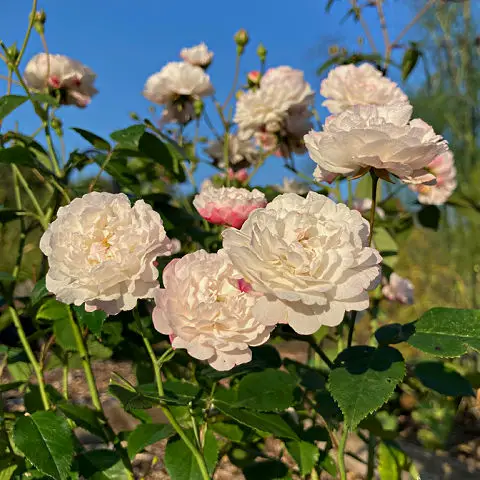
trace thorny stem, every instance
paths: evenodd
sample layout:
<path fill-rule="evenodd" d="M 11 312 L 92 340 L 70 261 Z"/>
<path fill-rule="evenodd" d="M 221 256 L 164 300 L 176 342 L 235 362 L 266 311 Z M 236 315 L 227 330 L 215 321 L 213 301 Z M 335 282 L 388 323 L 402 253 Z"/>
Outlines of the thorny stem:
<path fill-rule="evenodd" d="M 374 226 L 376 210 L 377 196 L 377 187 L 379 178 L 373 170 L 370 170 L 372 181 L 372 202 L 370 214 L 370 231 L 368 241 L 368 246 L 370 246 L 372 241 Z"/>
<path fill-rule="evenodd" d="M 203 480 L 210 480 L 204 457 L 194 444 L 186 434 L 173 415 L 167 405 L 162 405 L 161 407 L 163 412 L 180 437 L 193 454 L 199 466 Z M 133 314 L 142 337 L 146 349 L 151 361 L 153 367 L 157 391 L 160 398 L 164 396 L 163 384 L 162 382 L 160 366 L 152 346 L 146 335 L 137 309 L 135 307 Z"/>
<path fill-rule="evenodd" d="M 26 354 L 32 366 L 36 376 L 39 388 L 41 399 L 45 410 L 49 410 L 50 406 L 48 398 L 46 391 L 44 379 L 40 366 L 33 352 L 25 334 L 22 324 L 14 307 L 9 307 L 10 314 L 17 331 L 19 337 Z"/>
<path fill-rule="evenodd" d="M 340 480 L 347 480 L 345 465 L 345 461 L 344 457 L 345 455 L 345 450 L 348 434 L 348 429 L 344 426 L 343 432 L 341 438 L 339 442 L 338 451 L 338 464 L 340 476 Z"/>

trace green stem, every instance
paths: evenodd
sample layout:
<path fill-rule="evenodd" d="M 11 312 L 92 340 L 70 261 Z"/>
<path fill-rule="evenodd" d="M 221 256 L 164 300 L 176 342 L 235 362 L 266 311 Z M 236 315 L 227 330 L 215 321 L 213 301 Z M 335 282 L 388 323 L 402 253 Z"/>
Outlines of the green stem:
<path fill-rule="evenodd" d="M 206 464 L 203 456 L 186 434 L 169 409 L 165 404 L 161 406 L 163 412 L 180 437 L 193 454 L 198 464 L 203 480 L 209 480 L 210 478 Z M 152 346 L 146 335 L 137 308 L 133 310 L 134 317 L 140 332 L 146 349 L 151 361 L 153 368 L 157 390 L 159 397 L 163 397 L 164 393 L 160 367 Z"/>
<path fill-rule="evenodd" d="M 372 202 L 370 214 L 370 231 L 368 240 L 368 244 L 370 247 L 373 235 L 375 218 L 377 201 L 377 187 L 379 180 L 379 178 L 373 170 L 370 170 L 372 181 Z"/>
<path fill-rule="evenodd" d="M 16 260 L 15 266 L 13 270 L 12 275 L 15 279 L 11 286 L 12 295 L 20 271 L 22 259 L 23 259 L 24 248 L 26 241 L 26 228 L 24 218 L 20 216 L 21 231 L 19 241 L 19 247 Z M 20 191 L 17 174 L 12 164 L 12 172 L 14 187 L 14 194 L 16 203 L 16 207 L 18 210 L 22 210 L 22 204 Z"/>
<path fill-rule="evenodd" d="M 63 366 L 62 371 L 62 385 L 63 395 L 66 400 L 68 400 L 69 396 L 68 389 L 68 381 L 69 371 L 68 360 L 68 356 L 66 355 L 65 357 Z"/>
<path fill-rule="evenodd" d="M 39 388 L 41 399 L 45 410 L 49 410 L 50 406 L 47 394 L 46 392 L 44 378 L 39 364 L 33 352 L 25 334 L 23 327 L 14 307 L 9 307 L 10 314 L 17 331 L 19 337 L 23 347 L 30 362 L 34 370 L 37 380 Z"/>
<path fill-rule="evenodd" d="M 37 213 L 40 223 L 45 231 L 49 225 L 45 222 L 45 214 L 43 210 L 33 192 L 19 169 L 16 165 L 12 165 L 13 170 L 14 170 L 16 175 L 22 186 L 25 191 L 30 199 Z"/>
<path fill-rule="evenodd" d="M 45 123 L 44 130 L 49 151 L 50 155 L 50 159 L 52 166 L 53 170 L 58 177 L 62 175 L 59 166 L 59 160 L 52 141 L 50 127 L 47 119 Z"/>
<path fill-rule="evenodd" d="M 34 24 L 35 16 L 37 8 L 37 0 L 33 0 L 32 4 L 32 8 L 29 17 L 29 23 L 27 29 L 22 46 L 17 59 L 16 64 L 19 65 L 24 54 L 29 40 L 32 29 Z"/>
<path fill-rule="evenodd" d="M 349 322 L 349 329 L 348 334 L 347 347 L 351 347 L 352 346 L 354 330 L 355 328 L 355 322 L 357 313 L 356 311 L 352 311 L 351 313 L 350 311 Z"/>
<path fill-rule="evenodd" d="M 238 82 L 240 67 L 241 54 L 237 51 L 237 54 L 235 64 L 235 70 L 233 82 L 231 89 L 222 107 L 223 111 L 226 108 L 233 96 Z"/>
<path fill-rule="evenodd" d="M 229 187 L 230 185 L 229 166 L 229 136 L 228 129 L 224 133 L 223 150 L 224 166 L 226 178 L 226 186 Z"/>
<path fill-rule="evenodd" d="M 340 480 L 347 480 L 345 465 L 345 450 L 348 434 L 348 430 L 344 425 L 344 428 L 341 439 L 340 438 L 338 449 L 338 464 L 340 476 Z"/>
<path fill-rule="evenodd" d="M 367 471 L 367 475 L 366 480 L 373 480 L 374 476 L 375 462 L 375 451 L 376 443 L 375 436 L 371 433 L 369 434 L 368 445 L 368 456 Z"/>
<path fill-rule="evenodd" d="M 104 423 L 105 432 L 109 441 L 113 443 L 122 460 L 122 462 L 128 473 L 129 479 L 133 479 L 132 466 L 127 452 L 122 446 L 120 441 L 113 431 L 108 422 L 102 406 L 91 365 L 89 356 L 82 334 L 78 325 L 74 318 L 70 307 L 67 309 L 69 322 L 72 329 L 77 347 L 85 374 L 87 383 L 94 407 L 100 415 Z"/>
<path fill-rule="evenodd" d="M 349 177 L 347 180 L 348 184 L 348 207 L 351 208 L 352 208 L 353 204 L 353 194 L 352 181 Z"/>

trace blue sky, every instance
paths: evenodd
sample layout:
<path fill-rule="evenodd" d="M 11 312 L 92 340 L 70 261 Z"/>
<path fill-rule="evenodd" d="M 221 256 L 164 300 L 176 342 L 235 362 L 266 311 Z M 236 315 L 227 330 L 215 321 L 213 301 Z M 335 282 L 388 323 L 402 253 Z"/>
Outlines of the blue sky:
<path fill-rule="evenodd" d="M 340 24 L 349 3 L 345 0 L 336 0 L 330 14 L 325 13 L 326 0 L 243 0 L 239 2 L 226 2 L 222 0 L 167 2 L 155 0 L 84 0 L 76 2 L 61 0 L 39 0 L 39 8 L 45 8 L 47 15 L 46 35 L 50 52 L 64 54 L 79 60 L 92 68 L 98 75 L 96 85 L 100 92 L 87 109 L 63 108 L 59 114 L 65 125 L 67 149 L 86 148 L 85 142 L 74 133 L 67 131 L 68 127 L 85 128 L 107 138 L 110 132 L 130 125 L 129 112 L 135 111 L 142 117 L 149 117 L 149 103 L 141 94 L 146 78 L 168 62 L 178 60 L 179 49 L 204 41 L 216 55 L 209 71 L 220 102 L 225 98 L 232 82 L 235 53 L 235 45 L 231 36 L 240 28 L 246 28 L 250 35 L 251 41 L 242 60 L 241 79 L 250 70 L 259 69 L 255 51 L 260 41 L 268 48 L 267 66 L 289 65 L 304 70 L 306 78 L 317 93 L 320 82 L 314 71 L 327 57 L 328 45 L 337 44 L 353 47 L 362 29 L 350 20 Z M 31 5 L 27 0 L 2 0 L 2 14 L 0 18 L 0 37 L 7 45 L 22 41 Z M 385 9 L 391 37 L 395 37 L 413 15 L 403 1 L 390 0 Z M 279 158 L 271 158 L 255 177 L 258 184 L 278 183 L 286 173 Z M 12 120 L 18 120 L 22 133 L 32 133 L 39 125 L 29 105 L 24 105 L 6 125 L 11 127 Z M 34 31 L 22 65 L 22 69 L 30 57 L 43 50 L 38 36 Z M 373 35 L 378 45 L 382 45 L 375 11 L 371 8 L 366 16 L 373 28 Z M 307 172 L 312 165 L 306 157 L 299 164 Z M 317 106 L 323 118 L 326 114 L 318 95 Z M 212 171 L 202 167 L 197 175 L 204 177 Z M 0 95 L 4 90 L 6 82 L 0 79 Z M 1 65 L 0 74 L 5 74 L 5 67 Z"/>

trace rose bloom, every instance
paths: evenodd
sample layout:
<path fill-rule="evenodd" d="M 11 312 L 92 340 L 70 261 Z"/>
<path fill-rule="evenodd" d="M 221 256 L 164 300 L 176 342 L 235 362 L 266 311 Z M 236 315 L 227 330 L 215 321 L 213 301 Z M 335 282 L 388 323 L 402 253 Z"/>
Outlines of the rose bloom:
<path fill-rule="evenodd" d="M 139 298 L 152 298 L 154 289 L 158 286 L 158 272 L 153 263 L 158 256 L 169 255 L 171 251 L 171 242 L 166 236 L 160 216 L 151 207 L 142 200 L 138 200 L 132 207 L 127 196 L 123 194 L 117 194 L 92 192 L 74 200 L 68 205 L 59 209 L 56 220 L 50 224 L 40 241 L 40 249 L 48 257 L 49 269 L 46 278 L 46 287 L 59 301 L 78 306 L 84 304 L 87 311 L 102 309 L 109 315 L 114 315 L 123 310 L 130 310 L 134 308 Z"/>
<path fill-rule="evenodd" d="M 368 247 L 369 224 L 358 211 L 350 210 L 345 204 L 338 204 L 322 195 L 310 191 L 306 198 L 292 193 L 279 195 L 263 209 L 253 212 L 240 230 L 228 229 L 223 232 L 223 245 L 233 264 L 255 291 L 265 294 L 258 301 L 253 310 L 256 319 L 269 326 L 279 323 L 287 323 L 299 334 L 312 334 L 323 325 L 332 326 L 338 325 L 343 319 L 345 311 L 353 310 L 360 311 L 368 308 L 369 302 L 368 290 L 374 289 L 380 280 L 380 268 L 381 256 L 375 249 Z"/>
<path fill-rule="evenodd" d="M 212 61 L 214 55 L 213 52 L 209 51 L 207 45 L 203 42 L 198 45 L 188 48 L 183 48 L 180 53 L 180 57 L 186 62 L 193 65 L 205 68 L 209 66 Z"/>
<path fill-rule="evenodd" d="M 300 182 L 293 178 L 284 177 L 282 185 L 277 185 L 276 190 L 282 193 L 295 193 L 299 195 L 303 195 L 307 193 L 310 189 L 308 184 L 304 182 Z"/>
<path fill-rule="evenodd" d="M 266 206 L 267 202 L 265 195 L 257 189 L 250 191 L 244 188 L 228 187 L 215 188 L 211 182 L 203 182 L 201 192 L 194 197 L 193 204 L 202 217 L 211 223 L 231 226 L 235 228 L 240 228 L 248 217 L 252 211 Z"/>
<path fill-rule="evenodd" d="M 239 134 L 244 138 L 249 138 L 256 132 L 276 133 L 281 131 L 286 119 L 294 108 L 306 110 L 313 104 L 314 93 L 310 86 L 304 79 L 303 72 L 284 66 L 269 69 L 261 79 L 260 88 L 246 92 L 238 99 L 234 121 L 239 126 Z"/>
<path fill-rule="evenodd" d="M 194 116 L 193 100 L 213 94 L 214 90 L 209 77 L 201 67 L 182 62 L 171 62 L 163 67 L 161 71 L 154 74 L 147 79 L 143 93 L 146 98 L 154 103 L 161 105 L 165 105 L 165 109 L 162 120 L 162 124 L 174 121 L 181 123 L 187 123 Z"/>
<path fill-rule="evenodd" d="M 371 211 L 372 203 L 372 199 L 368 198 L 360 198 L 356 199 L 353 199 L 352 206 L 353 209 L 358 211 L 363 214 L 364 213 L 368 213 Z M 385 219 L 385 212 L 382 208 L 377 206 L 375 210 L 377 215 L 381 219 Z"/>
<path fill-rule="evenodd" d="M 432 128 L 420 119 L 410 120 L 413 108 L 408 103 L 386 106 L 357 106 L 338 115 L 328 117 L 322 132 L 312 131 L 303 137 L 310 156 L 317 165 L 314 176 L 319 182 L 336 175 L 359 177 L 372 168 L 379 177 L 387 179 L 391 173 L 405 183 L 435 183 L 435 176 L 430 173 L 427 168 L 430 162 L 449 148 L 441 136 L 435 134 Z"/>
<path fill-rule="evenodd" d="M 89 68 L 77 61 L 63 55 L 58 55 L 41 53 L 34 56 L 28 63 L 25 70 L 24 75 L 25 82 L 32 90 L 41 91 L 47 87 L 52 91 L 58 91 L 60 94 L 60 103 L 66 105 L 74 105 L 81 108 L 86 107 L 90 102 L 92 97 L 99 92 L 94 86 L 96 74 Z"/>
<path fill-rule="evenodd" d="M 434 159 L 426 168 L 436 177 L 436 184 L 431 186 L 427 185 L 410 185 L 409 188 L 418 193 L 418 201 L 423 204 L 440 205 L 444 204 L 452 194 L 457 187 L 456 174 L 456 170 L 453 155 L 451 151 L 447 151 Z"/>
<path fill-rule="evenodd" d="M 358 66 L 352 65 L 342 65 L 337 67 L 330 71 L 326 79 L 321 82 L 320 94 L 328 99 L 321 103 L 333 114 L 338 114 L 356 105 L 386 105 L 402 103 L 408 103 L 408 98 L 398 86 L 397 84 L 386 77 L 377 69 L 368 63 L 364 63 Z"/>
<path fill-rule="evenodd" d="M 388 281 L 385 278 L 383 281 L 384 285 L 382 289 L 382 293 L 388 300 L 392 301 L 396 301 L 403 304 L 413 304 L 414 301 L 413 296 L 413 292 L 414 288 L 412 282 L 402 277 L 395 273 L 392 273 Z"/>
<path fill-rule="evenodd" d="M 231 370 L 234 366 L 251 361 L 252 355 L 249 346 L 257 346 L 266 342 L 273 327 L 263 325 L 253 318 L 252 309 L 258 297 L 250 292 L 251 288 L 242 278 L 222 251 L 214 254 L 200 250 L 169 262 L 163 273 L 163 281 L 165 288 L 156 290 L 155 295 L 156 306 L 153 312 L 153 324 L 160 333 L 170 336 L 173 348 L 185 348 L 191 356 L 200 360 L 206 360 L 216 370 Z"/>
<path fill-rule="evenodd" d="M 239 136 L 234 134 L 229 134 L 228 146 L 229 158 L 229 166 L 236 171 L 257 164 L 260 158 L 258 150 L 252 142 L 252 141 L 239 138 Z M 221 168 L 225 168 L 224 155 L 224 139 L 222 138 L 211 142 L 205 151 L 213 160 L 215 165 Z"/>

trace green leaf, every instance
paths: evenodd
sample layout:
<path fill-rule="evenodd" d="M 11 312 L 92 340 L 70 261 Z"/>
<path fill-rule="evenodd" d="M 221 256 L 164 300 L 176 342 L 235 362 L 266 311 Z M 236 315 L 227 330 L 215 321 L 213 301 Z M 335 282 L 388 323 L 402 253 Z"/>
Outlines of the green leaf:
<path fill-rule="evenodd" d="M 6 95 L 0 98 L 0 121 L 28 100 L 28 96 L 10 95 Z"/>
<path fill-rule="evenodd" d="M 84 453 L 78 457 L 79 471 L 83 478 L 90 480 L 129 480 L 132 478 L 124 467 L 120 458 L 116 452 L 111 450 L 95 450 Z"/>
<path fill-rule="evenodd" d="M 428 228 L 435 230 L 438 230 L 441 216 L 440 210 L 437 206 L 433 205 L 426 205 L 418 212 L 417 216 L 420 223 L 423 227 Z"/>
<path fill-rule="evenodd" d="M 238 425 L 230 423 L 219 422 L 208 425 L 210 426 L 208 427 L 218 434 L 228 439 L 238 443 L 242 440 L 244 433 L 242 429 Z"/>
<path fill-rule="evenodd" d="M 261 432 L 269 433 L 281 438 L 299 440 L 298 436 L 286 422 L 278 414 L 262 413 L 239 409 L 230 407 L 228 403 L 219 400 L 214 403 L 215 405 L 221 412 L 240 423 Z"/>
<path fill-rule="evenodd" d="M 242 470 L 246 480 L 282 480 L 288 478 L 288 468 L 285 464 L 278 460 L 262 460 L 262 461 L 251 463 Z"/>
<path fill-rule="evenodd" d="M 111 148 L 110 144 L 106 140 L 91 132 L 80 128 L 70 128 L 76 132 L 80 135 L 87 141 L 96 148 L 100 150 L 105 150 L 109 151 Z"/>
<path fill-rule="evenodd" d="M 379 461 L 378 470 L 381 480 L 394 480 L 402 478 L 402 472 L 408 472 L 413 476 L 410 478 L 420 478 L 412 462 L 396 443 L 388 441 L 380 444 L 378 448 L 378 455 Z"/>
<path fill-rule="evenodd" d="M 117 181 L 118 184 L 125 188 L 129 189 L 134 193 L 138 195 L 139 191 L 138 178 L 131 172 L 126 159 L 113 155 L 110 158 L 108 162 L 106 162 L 106 155 L 101 154 L 94 157 L 95 162 Z"/>
<path fill-rule="evenodd" d="M 415 329 L 415 333 L 408 339 L 408 343 L 414 347 L 426 353 L 441 357 L 458 357 L 466 353 L 469 347 L 476 351 L 480 351 L 480 310 L 457 309 L 451 308 L 433 308 L 425 313 L 414 323 Z"/>
<path fill-rule="evenodd" d="M 439 362 L 423 362 L 415 365 L 415 374 L 422 383 L 426 387 L 436 391 L 442 395 L 455 396 L 474 396 L 474 392 L 472 387 L 468 380 L 456 371 Z"/>
<path fill-rule="evenodd" d="M 401 69 L 402 73 L 402 80 L 405 81 L 410 75 L 414 69 L 417 64 L 418 60 L 420 56 L 420 52 L 414 41 L 409 44 L 411 45 L 405 52 L 402 61 Z"/>
<path fill-rule="evenodd" d="M 13 146 L 8 148 L 0 148 L 0 164 L 12 164 L 26 166 L 33 168 L 38 168 L 42 170 L 46 169 L 37 161 L 28 148 L 20 146 Z"/>
<path fill-rule="evenodd" d="M 190 450 L 180 438 L 176 437 L 169 439 L 165 452 L 164 460 L 166 468 L 172 480 L 202 480 L 202 476 L 197 461 Z M 215 438 L 212 432 L 207 430 L 204 447 L 204 454 L 205 460 L 209 474 L 212 476 L 217 462 L 218 454 L 218 446 Z M 191 431 L 186 431 L 190 438 L 193 442 L 193 436 Z"/>
<path fill-rule="evenodd" d="M 296 379 L 287 373 L 279 370 L 268 369 L 262 372 L 247 374 L 239 383 L 237 401 L 236 406 L 262 411 L 279 411 L 284 410 L 292 405 L 294 401 L 293 396 L 293 392 L 296 385 Z"/>
<path fill-rule="evenodd" d="M 46 287 L 46 281 L 45 277 L 36 282 L 31 294 L 30 299 L 31 305 L 34 306 L 38 303 L 44 298 L 49 295 L 49 292 Z"/>
<path fill-rule="evenodd" d="M 302 477 L 310 474 L 312 470 L 317 462 L 319 458 L 319 452 L 318 447 L 314 444 L 308 442 L 302 441 L 290 441 L 285 443 L 288 451 L 299 467 L 300 471 Z"/>
<path fill-rule="evenodd" d="M 137 124 L 126 128 L 112 132 L 110 135 L 111 138 L 123 147 L 133 148 L 137 148 L 139 140 L 145 131 L 145 126 L 142 124 Z"/>
<path fill-rule="evenodd" d="M 101 332 L 102 328 L 107 316 L 105 312 L 98 310 L 91 312 L 86 312 L 83 304 L 82 306 L 74 306 L 72 307 L 74 311 L 81 326 L 86 327 L 90 330 L 93 334 L 98 336 Z"/>
<path fill-rule="evenodd" d="M 61 320 L 67 318 L 68 314 L 67 310 L 68 306 L 54 299 L 48 299 L 40 308 L 37 313 L 36 318 L 39 319 L 51 320 L 52 321 Z"/>
<path fill-rule="evenodd" d="M 398 259 L 398 247 L 395 241 L 386 229 L 382 227 L 374 227 L 373 240 L 376 249 L 379 251 L 383 258 L 383 263 L 393 269 L 397 263 Z"/>
<path fill-rule="evenodd" d="M 0 459 L 0 480 L 10 480 L 18 466 L 15 462 L 15 457 L 11 458 L 4 458 Z"/>
<path fill-rule="evenodd" d="M 11 221 L 16 220 L 23 211 L 9 208 L 6 208 L 0 207 L 0 224 L 4 224 Z"/>
<path fill-rule="evenodd" d="M 16 445 L 29 461 L 41 472 L 57 480 L 65 480 L 69 478 L 70 468 L 73 458 L 74 453 L 72 435 L 71 431 L 65 419 L 58 416 L 54 413 L 50 411 L 39 411 L 29 416 L 24 416 L 17 419 L 14 429 L 14 440 Z"/>
<path fill-rule="evenodd" d="M 98 413 L 87 406 L 77 405 L 67 402 L 57 403 L 57 408 L 68 418 L 76 423 L 80 427 L 108 441 Z"/>
<path fill-rule="evenodd" d="M 0 282 L 11 282 L 15 280 L 15 277 L 11 274 L 7 272 L 0 271 Z M 0 218 L 1 218 L 2 210 L 1 208 L 0 211 Z M 0 221 L 1 224 L 1 219 Z"/>
<path fill-rule="evenodd" d="M 26 383 L 30 377 L 32 373 L 32 368 L 25 353 L 22 349 L 18 348 L 9 348 L 7 355 L 7 367 L 10 374 L 15 381 L 22 381 Z"/>
<path fill-rule="evenodd" d="M 404 324 L 395 323 L 381 326 L 375 333 L 376 341 L 381 345 L 397 344 L 403 342 L 407 341 L 410 336 L 415 332 L 415 328 L 412 323 Z"/>
<path fill-rule="evenodd" d="M 170 436 L 175 432 L 169 423 L 165 425 L 157 424 L 140 424 L 130 434 L 128 438 L 128 453 L 130 458 L 133 459 L 137 453 L 141 452 L 146 447 Z"/>
<path fill-rule="evenodd" d="M 396 386 L 403 378 L 405 374 L 405 362 L 400 352 L 392 347 L 382 347 L 376 348 L 364 346 L 353 346 L 340 353 L 335 361 L 334 367 L 330 373 L 328 388 L 344 415 L 346 428 L 353 430 L 362 419 L 379 408 L 390 398 Z"/>
<path fill-rule="evenodd" d="M 0 393 L 2 393 L 11 390 L 15 390 L 24 385 L 26 383 L 22 381 L 15 381 L 17 382 L 4 383 L 0 384 Z"/>
<path fill-rule="evenodd" d="M 56 99 L 53 95 L 42 93 L 35 93 L 31 95 L 34 99 L 36 101 L 39 103 L 46 103 L 52 107 L 56 107 L 60 106 L 60 104 L 57 98 Z"/>

